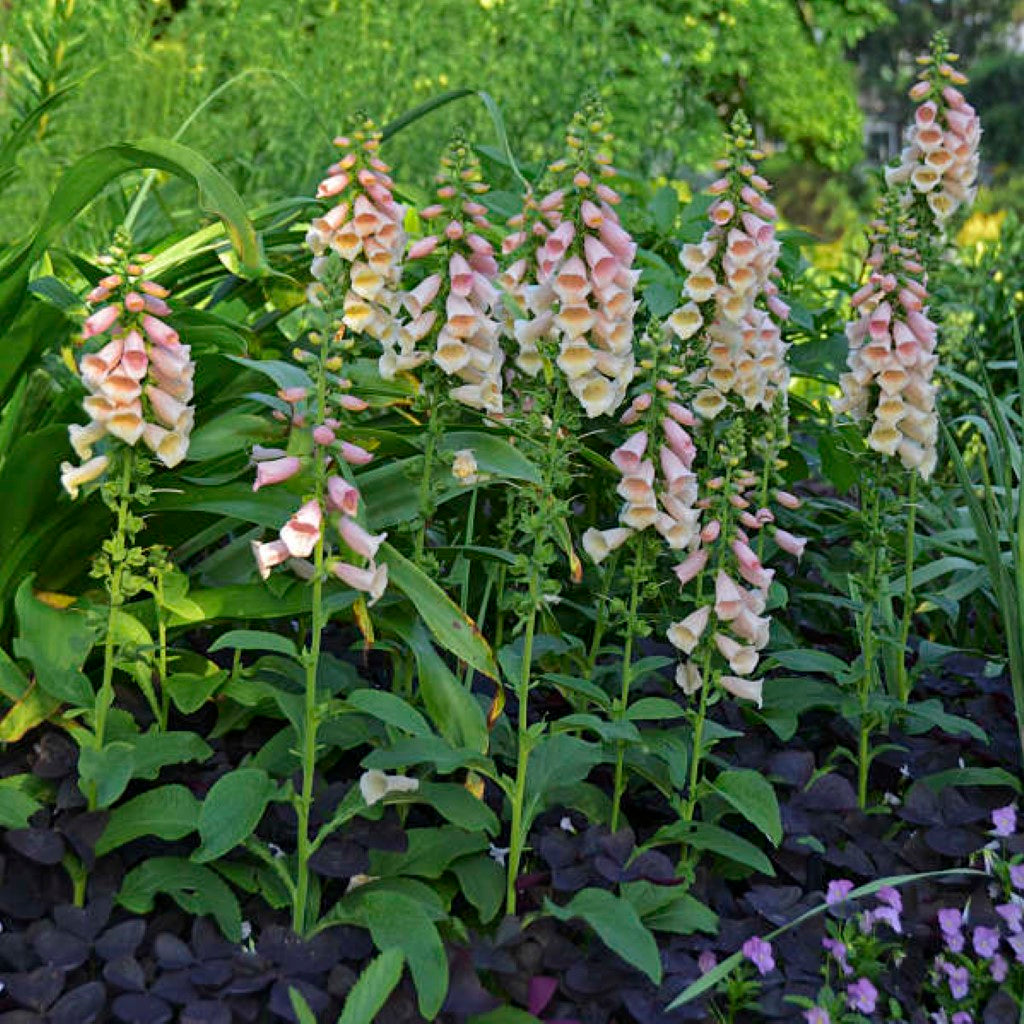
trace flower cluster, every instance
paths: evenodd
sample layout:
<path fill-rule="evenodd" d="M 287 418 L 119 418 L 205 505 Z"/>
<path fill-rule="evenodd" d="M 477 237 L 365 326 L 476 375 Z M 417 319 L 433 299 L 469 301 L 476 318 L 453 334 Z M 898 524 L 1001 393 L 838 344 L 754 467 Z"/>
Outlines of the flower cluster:
<path fill-rule="evenodd" d="M 94 446 L 108 436 L 134 447 L 141 439 L 163 465 L 174 468 L 186 457 L 195 414 L 192 407 L 194 366 L 188 346 L 181 343 L 178 333 L 164 321 L 171 311 L 167 303 L 168 290 L 145 276 L 145 265 L 151 258 L 147 253 L 131 257 L 123 247 L 116 246 L 98 261 L 110 272 L 87 294 L 86 303 L 98 307 L 84 322 L 83 339 L 105 339 L 103 346 L 82 356 L 79 366 L 82 382 L 88 393 L 82 404 L 90 419 L 89 424 L 69 426 L 70 441 L 82 465 L 61 464 L 62 484 L 74 499 L 80 487 L 102 475 L 110 462 L 107 454 L 93 455 Z"/>
<path fill-rule="evenodd" d="M 898 456 L 903 466 L 928 479 L 935 468 L 938 427 L 934 373 L 937 364 L 935 323 L 928 317 L 926 275 L 915 244 L 918 235 L 916 223 L 892 192 L 885 197 L 882 217 L 872 222 L 867 282 L 850 299 L 858 318 L 846 326 L 849 343 L 848 370 L 840 376 L 841 394 L 834 404 L 835 411 L 859 421 L 871 416 L 872 426 L 867 439 L 870 448 L 888 456 Z"/>
<path fill-rule="evenodd" d="M 638 304 L 634 294 L 640 271 L 632 269 L 637 246 L 620 223 L 615 208 L 621 197 L 606 181 L 616 175 L 606 148 L 612 137 L 604 130 L 604 116 L 599 104 L 593 101 L 575 115 L 567 136 L 569 156 L 551 165 L 550 172 L 558 185 L 536 202 L 528 196 L 526 209 L 510 225 L 518 229 L 506 238 L 505 250 L 519 255 L 501 279 L 523 315 L 513 320 L 512 331 L 517 347 L 516 366 L 531 377 L 537 375 L 548 357 L 543 348 L 545 341 L 552 345 L 551 357 L 589 418 L 614 411 L 622 402 L 634 373 L 633 320 Z"/>
<path fill-rule="evenodd" d="M 775 236 L 776 208 L 764 197 L 771 185 L 756 172 L 755 161 L 762 155 L 753 147 L 746 119 L 735 120 L 729 155 L 716 164 L 723 175 L 708 188 L 715 198 L 709 209 L 711 224 L 699 243 L 684 245 L 680 257 L 687 274 L 683 292 L 684 304 L 673 313 L 667 323 L 683 343 L 703 332 L 708 363 L 697 374 L 694 382 L 704 385 L 694 399 L 694 411 L 704 419 L 712 419 L 725 409 L 730 393 L 739 397 L 747 409 L 770 410 L 788 387 L 789 373 L 779 324 L 788 318 L 789 310 L 777 293 L 779 243 Z"/>
<path fill-rule="evenodd" d="M 982 1017 L 972 1014 L 984 1009 L 992 995 L 1001 988 L 1019 992 L 1024 978 L 1024 863 L 1007 862 L 1000 852 L 1000 840 L 1017 839 L 1017 810 L 1011 805 L 993 810 L 992 817 L 994 842 L 986 851 L 990 871 L 995 878 L 989 892 L 993 904 L 988 912 L 982 911 L 977 920 L 972 921 L 970 912 L 953 907 L 941 908 L 936 915 L 943 948 L 932 963 L 931 988 L 940 1009 L 931 1016 L 935 1024 L 973 1024 Z"/>
<path fill-rule="evenodd" d="M 439 267 L 402 296 L 401 301 L 411 320 L 389 339 L 382 339 L 386 348 L 380 360 L 381 376 L 388 378 L 429 358 L 448 376 L 458 378 L 463 383 L 452 389 L 450 397 L 471 407 L 498 414 L 503 410 L 501 369 L 505 358 L 501 345 L 502 322 L 499 312 L 499 294 L 493 282 L 499 272 L 492 245 L 480 232 L 492 229 L 480 197 L 488 191 L 478 160 L 465 139 L 458 135 L 447 147 L 437 179 L 436 202 L 420 211 L 421 220 L 442 225 L 437 232 L 413 243 L 409 251 L 409 260 L 436 259 Z M 415 347 L 420 340 L 427 343 L 420 352 Z"/>
<path fill-rule="evenodd" d="M 328 175 L 319 185 L 316 197 L 336 202 L 323 216 L 313 220 L 305 240 L 313 252 L 312 275 L 319 282 L 330 278 L 330 254 L 335 254 L 347 271 L 343 300 L 343 323 L 352 331 L 365 334 L 397 351 L 396 366 L 406 368 L 401 356 L 407 353 L 415 366 L 414 340 L 401 332 L 397 318 L 406 235 L 403 228 L 404 208 L 393 199 L 389 167 L 378 156 L 381 134 L 372 121 L 364 118 L 350 136 L 339 136 L 333 141 L 342 155 L 328 168 Z M 321 290 L 314 286 L 310 296 L 318 302 Z"/>
<path fill-rule="evenodd" d="M 891 186 L 909 184 L 912 194 L 923 199 L 940 235 L 952 216 L 962 207 L 972 204 L 976 194 L 981 128 L 978 115 L 957 87 L 966 84 L 967 78 L 955 68 L 956 55 L 946 51 L 945 39 L 938 37 L 931 53 L 918 58 L 921 69 L 918 80 L 910 91 L 910 97 L 918 103 L 913 124 L 906 132 L 906 143 L 898 165 L 886 169 L 886 181 Z"/>

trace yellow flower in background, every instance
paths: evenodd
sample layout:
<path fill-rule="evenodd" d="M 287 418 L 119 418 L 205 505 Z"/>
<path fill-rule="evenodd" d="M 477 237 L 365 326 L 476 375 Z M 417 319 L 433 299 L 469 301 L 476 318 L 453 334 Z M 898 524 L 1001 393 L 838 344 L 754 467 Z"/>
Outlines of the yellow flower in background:
<path fill-rule="evenodd" d="M 1006 215 L 1006 209 L 988 213 L 974 211 L 964 224 L 957 236 L 957 242 L 962 247 L 969 247 L 998 241 Z"/>

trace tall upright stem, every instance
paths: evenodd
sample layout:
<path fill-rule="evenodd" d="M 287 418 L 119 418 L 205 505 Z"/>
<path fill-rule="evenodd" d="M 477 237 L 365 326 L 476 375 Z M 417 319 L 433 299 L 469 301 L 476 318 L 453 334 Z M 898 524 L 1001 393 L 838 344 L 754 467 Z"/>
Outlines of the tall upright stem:
<path fill-rule="evenodd" d="M 528 735 L 528 708 L 532 657 L 536 625 L 537 603 L 537 577 L 535 569 L 531 574 L 529 590 L 530 606 L 525 625 L 522 660 L 517 688 L 518 711 L 517 724 L 517 736 L 518 740 L 516 774 L 512 802 L 512 812 L 506 886 L 506 914 L 513 915 L 516 910 L 516 883 L 526 839 L 526 831 L 523 818 L 526 790 L 527 771 L 530 752 L 530 739 Z"/>
<path fill-rule="evenodd" d="M 107 716 L 114 699 L 113 678 L 115 658 L 115 619 L 124 601 L 123 580 L 128 541 L 128 525 L 131 514 L 132 480 L 134 465 L 134 449 L 125 446 L 121 475 L 118 484 L 116 523 L 110 550 L 110 565 L 108 614 L 104 642 L 104 656 L 102 682 L 96 698 L 94 718 L 94 744 L 97 750 L 103 750 Z M 97 789 L 96 782 L 91 782 L 88 787 L 87 799 L 90 811 L 96 809 Z"/>
<path fill-rule="evenodd" d="M 862 507 L 868 518 L 868 554 L 867 567 L 864 579 L 863 608 L 861 623 L 861 641 L 864 664 L 859 693 L 860 705 L 860 715 L 858 749 L 858 804 L 863 811 L 867 805 L 868 781 L 870 762 L 870 743 L 871 723 L 868 711 L 874 683 L 876 661 L 874 627 L 874 614 L 877 597 L 877 575 L 878 557 L 877 544 L 880 509 L 880 495 L 877 480 L 868 479 L 862 497 Z"/>
<path fill-rule="evenodd" d="M 428 375 L 423 386 L 428 389 L 427 422 L 427 435 L 424 453 L 424 460 L 419 492 L 419 510 L 420 522 L 415 541 L 415 562 L 420 565 L 424 553 L 428 520 L 433 510 L 431 493 L 433 464 L 441 431 L 441 404 L 435 398 L 435 384 Z"/>
<path fill-rule="evenodd" d="M 913 578 L 915 555 L 915 535 L 917 472 L 911 469 L 908 486 L 904 560 L 905 580 L 899 648 L 898 653 L 898 694 L 902 703 L 908 703 L 911 690 L 909 667 L 907 663 L 907 649 L 915 604 Z"/>
<path fill-rule="evenodd" d="M 700 700 L 694 724 L 691 759 L 689 767 L 686 802 L 684 803 L 682 816 L 685 821 L 692 821 L 697 805 L 697 794 L 700 778 L 704 730 L 707 714 L 708 699 L 712 684 L 710 677 L 711 659 L 711 649 L 706 647 L 701 667 L 701 677 Z"/>
<path fill-rule="evenodd" d="M 645 562 L 645 548 L 642 538 L 638 543 L 632 567 L 631 578 L 631 590 L 626 622 L 622 664 L 620 701 L 618 712 L 620 720 L 625 718 L 632 681 L 632 661 L 636 619 L 642 582 L 641 577 Z M 625 743 L 621 740 L 617 742 L 610 824 L 610 829 L 614 833 L 618 828 L 622 796 L 625 790 L 624 769 Z"/>
<path fill-rule="evenodd" d="M 298 821 L 296 879 L 293 907 L 292 928 L 296 934 L 304 934 L 307 927 L 309 883 L 309 860 L 313 852 L 309 826 L 312 806 L 319 720 L 317 700 L 317 684 L 322 635 L 327 619 L 323 605 L 323 587 L 325 567 L 324 532 L 322 527 L 314 549 L 314 570 L 311 599 L 311 625 L 308 646 L 304 652 L 305 674 L 303 726 L 301 753 L 301 788 L 296 807 Z M 316 423 L 323 423 L 327 415 L 326 390 L 326 369 L 328 333 L 323 333 L 317 370 Z M 323 511 L 325 501 L 327 470 L 326 460 L 317 456 L 315 460 L 315 499 Z"/>

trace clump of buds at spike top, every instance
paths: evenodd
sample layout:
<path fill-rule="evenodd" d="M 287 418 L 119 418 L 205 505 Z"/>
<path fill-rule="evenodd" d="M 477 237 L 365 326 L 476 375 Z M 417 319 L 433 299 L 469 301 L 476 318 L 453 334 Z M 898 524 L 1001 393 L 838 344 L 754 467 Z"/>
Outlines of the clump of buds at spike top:
<path fill-rule="evenodd" d="M 72 448 L 85 465 L 78 470 L 66 463 L 61 472 L 65 487 L 74 498 L 79 486 L 102 475 L 101 462 L 105 455 L 94 456 L 94 446 L 117 441 L 134 448 L 141 440 L 164 466 L 173 468 L 186 458 L 195 415 L 192 407 L 194 367 L 189 346 L 182 343 L 176 331 L 166 323 L 168 290 L 146 277 L 145 266 L 151 258 L 146 254 L 131 256 L 123 246 L 114 246 L 100 262 L 109 271 L 85 298 L 93 310 L 83 324 L 82 336 L 88 348 L 79 360 L 79 372 L 87 393 L 82 405 L 91 420 L 85 425 L 72 424 L 68 429 Z"/>
<path fill-rule="evenodd" d="M 780 245 L 775 235 L 776 210 L 765 194 L 770 186 L 756 171 L 754 161 L 761 156 L 754 148 L 749 123 L 741 112 L 733 121 L 727 156 L 716 164 L 722 175 L 708 190 L 715 198 L 708 211 L 711 223 L 699 243 L 685 244 L 679 256 L 687 275 L 682 295 L 683 304 L 672 313 L 667 323 L 683 345 L 701 344 L 706 354 L 706 366 L 696 372 L 692 382 L 702 385 L 692 407 L 703 420 L 713 419 L 725 409 L 731 395 L 739 398 L 747 409 L 770 410 L 789 385 L 789 374 L 780 326 L 788 317 L 789 309 L 779 296 L 777 282 Z"/>
<path fill-rule="evenodd" d="M 498 270 L 493 247 L 483 233 L 493 230 L 480 197 L 488 191 L 477 158 L 465 137 L 457 133 L 446 148 L 436 180 L 436 202 L 419 212 L 421 219 L 433 233 L 413 244 L 409 252 L 410 264 L 422 264 L 427 273 L 401 297 L 401 303 L 408 318 L 392 336 L 382 339 L 384 350 L 379 362 L 381 376 L 388 380 L 397 372 L 411 370 L 429 360 L 457 384 L 448 392 L 454 400 L 492 414 L 502 413 L 502 365 L 505 357 L 500 343 L 502 324 L 498 311 L 499 295 L 494 283 Z"/>
<path fill-rule="evenodd" d="M 589 418 L 614 411 L 623 401 L 634 372 L 633 321 L 638 303 L 634 294 L 640 271 L 632 269 L 637 246 L 621 224 L 615 209 L 621 198 L 608 182 L 615 176 L 608 150 L 613 137 L 607 132 L 602 104 L 593 99 L 574 116 L 567 135 L 567 157 L 549 166 L 549 190 L 537 201 L 530 195 L 506 247 L 516 258 L 501 279 L 519 309 L 511 319 L 511 332 L 517 349 L 516 366 L 532 377 L 547 363 L 550 372 L 560 372 Z"/>
<path fill-rule="evenodd" d="M 967 78 L 955 68 L 956 55 L 948 51 L 946 38 L 940 33 L 935 36 L 930 53 L 919 58 L 920 73 L 909 94 L 917 104 L 912 125 L 907 129 L 899 163 L 884 170 L 888 186 L 906 186 L 915 202 L 919 224 L 933 227 L 931 234 L 942 237 L 949 221 L 957 212 L 973 203 L 977 193 L 976 183 L 979 165 L 979 145 L 982 131 L 979 116 L 957 87 L 966 84 Z"/>
<path fill-rule="evenodd" d="M 867 442 L 873 450 L 891 458 L 898 456 L 903 466 L 928 480 L 935 468 L 938 427 L 934 374 L 937 364 L 935 323 L 928 317 L 927 279 L 916 247 L 918 236 L 917 223 L 892 190 L 883 198 L 882 216 L 872 222 L 867 262 L 869 280 L 851 297 L 855 318 L 846 328 L 849 343 L 848 370 L 840 376 L 841 395 L 834 401 L 834 410 L 856 421 L 871 421 Z"/>
<path fill-rule="evenodd" d="M 317 197 L 333 204 L 323 215 L 312 220 L 306 239 L 314 254 L 311 271 L 315 280 L 308 293 L 315 304 L 339 302 L 340 318 L 349 330 L 389 344 L 397 331 L 402 265 L 406 241 L 403 225 L 405 210 L 393 197 L 388 165 L 379 156 L 381 133 L 371 118 L 359 115 L 353 132 L 334 140 L 339 155 L 318 187 Z"/>

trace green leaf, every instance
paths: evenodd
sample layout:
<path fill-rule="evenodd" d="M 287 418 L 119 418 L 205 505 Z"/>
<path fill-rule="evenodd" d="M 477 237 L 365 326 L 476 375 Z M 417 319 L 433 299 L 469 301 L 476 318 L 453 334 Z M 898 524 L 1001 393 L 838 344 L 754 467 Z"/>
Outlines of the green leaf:
<path fill-rule="evenodd" d="M 131 738 L 133 778 L 156 779 L 161 769 L 169 765 L 192 761 L 205 762 L 212 754 L 212 750 L 207 743 L 194 733 L 181 731 L 160 732 L 154 728 L 150 732 Z"/>
<path fill-rule="evenodd" d="M 421 713 L 398 696 L 387 691 L 367 689 L 361 689 L 348 694 L 346 700 L 349 705 L 385 723 L 415 736 L 432 736 L 433 732 Z"/>
<path fill-rule="evenodd" d="M 278 389 L 302 388 L 311 393 L 315 390 L 309 374 L 294 363 L 280 360 L 255 360 L 229 354 L 227 358 L 241 366 L 266 376 L 275 384 Z"/>
<path fill-rule="evenodd" d="M 400 794 L 388 799 L 389 803 L 419 802 L 428 804 L 433 807 L 450 823 L 469 832 L 486 832 L 490 834 L 497 832 L 499 824 L 494 812 L 481 800 L 468 791 L 465 786 L 452 783 L 421 781 L 416 791 L 405 794 Z"/>
<path fill-rule="evenodd" d="M 268 420 L 252 413 L 230 412 L 216 417 L 194 431 L 189 438 L 188 459 L 192 462 L 202 462 L 245 451 L 255 442 L 265 440 L 269 435 Z"/>
<path fill-rule="evenodd" d="M 719 774 L 710 789 L 727 801 L 735 810 L 755 826 L 776 846 L 782 842 L 782 827 L 778 802 L 773 787 L 761 774 L 750 770 L 732 769 Z"/>
<path fill-rule="evenodd" d="M 38 684 L 51 696 L 79 708 L 91 708 L 94 701 L 92 686 L 80 669 L 94 644 L 94 633 L 84 613 L 73 608 L 58 610 L 37 599 L 32 592 L 32 578 L 28 577 L 20 584 L 15 597 L 15 608 L 19 626 L 19 636 L 14 642 L 14 654 L 32 663 Z"/>
<path fill-rule="evenodd" d="M 419 902 L 400 893 L 377 890 L 363 893 L 361 903 L 365 910 L 366 924 L 377 948 L 383 951 L 397 949 L 403 953 L 416 986 L 420 1013 L 430 1021 L 440 1012 L 447 991 L 449 974 L 447 959 L 437 928 Z"/>
<path fill-rule="evenodd" d="M 202 846 L 191 856 L 195 863 L 208 862 L 222 856 L 251 836 L 276 790 L 275 784 L 263 770 L 252 768 L 240 768 L 220 778 L 211 788 L 202 804 L 198 824 Z"/>
<path fill-rule="evenodd" d="M 681 821 L 661 828 L 649 842 L 652 846 L 678 842 L 698 850 L 708 851 L 769 876 L 774 876 L 774 869 L 770 861 L 759 848 L 745 839 L 721 827 L 700 822 L 685 822 Z"/>
<path fill-rule="evenodd" d="M 486 836 L 449 826 L 430 828 L 407 829 L 406 833 L 408 841 L 407 849 L 401 853 L 371 851 L 371 874 L 384 877 L 397 875 L 422 877 L 434 879 L 441 877 L 454 861 L 488 848 L 489 844 Z"/>
<path fill-rule="evenodd" d="M 400 622 L 395 629 L 412 650 L 417 663 L 419 691 L 425 710 L 438 731 L 453 746 L 468 748 L 483 753 L 487 748 L 488 734 L 485 716 L 482 708 L 470 690 L 452 672 L 438 653 L 420 622 L 416 622 L 410 627 Z"/>
<path fill-rule="evenodd" d="M 295 1014 L 299 1024 L 318 1024 L 315 1015 L 307 1002 L 298 989 L 293 987 L 289 987 L 288 992 L 289 999 L 292 1009 Z"/>
<path fill-rule="evenodd" d="M 167 840 L 177 840 L 193 832 L 198 826 L 200 803 L 185 786 L 173 784 L 144 792 L 113 810 L 96 848 L 97 855 L 101 856 L 142 836 L 151 835 Z"/>
<path fill-rule="evenodd" d="M 527 1012 L 513 1007 L 500 1007 L 485 1014 L 474 1016 L 469 1019 L 468 1024 L 540 1024 L 539 1019 Z"/>
<path fill-rule="evenodd" d="M 364 767 L 385 770 L 410 767 L 422 764 L 431 764 L 439 773 L 448 774 L 460 768 L 481 768 L 493 770 L 493 764 L 476 752 L 464 748 L 456 749 L 440 737 L 423 737 L 399 740 L 386 749 L 378 749 L 367 755 L 362 762 Z"/>
<path fill-rule="evenodd" d="M 926 776 L 920 780 L 936 793 L 953 786 L 1003 786 L 1011 788 L 1017 792 L 1021 792 L 1021 783 L 1017 776 L 999 767 L 984 768 L 978 767 L 948 769 Z"/>
<path fill-rule="evenodd" d="M 595 745 L 565 734 L 556 734 L 542 739 L 531 753 L 528 761 L 526 783 L 526 803 L 523 828 L 527 830 L 535 817 L 544 808 L 546 795 L 552 790 L 571 786 L 584 779 L 601 760 L 601 750 Z"/>
<path fill-rule="evenodd" d="M 371 1024 L 400 980 L 404 966 L 404 955 L 400 949 L 392 948 L 384 951 L 365 968 L 349 992 L 337 1024 Z"/>
<path fill-rule="evenodd" d="M 830 676 L 838 681 L 846 678 L 851 671 L 848 663 L 824 651 L 812 649 L 773 651 L 770 658 L 774 663 L 792 671 L 801 672 L 820 673 Z"/>
<path fill-rule="evenodd" d="M 465 449 L 472 449 L 478 467 L 482 472 L 503 478 L 520 480 L 539 484 L 541 480 L 539 471 L 520 451 L 503 438 L 491 433 L 467 431 L 455 431 L 446 434 L 439 446 L 442 451 L 452 453 Z"/>
<path fill-rule="evenodd" d="M 132 912 L 142 914 L 152 911 L 155 897 L 159 893 L 169 895 L 185 912 L 199 916 L 212 915 L 228 939 L 234 942 L 241 942 L 241 915 L 238 903 L 232 891 L 218 875 L 207 867 L 177 857 L 149 858 L 125 877 L 118 895 L 118 902 Z"/>
<path fill-rule="evenodd" d="M 184 672 L 171 674 L 165 684 L 175 706 L 184 714 L 192 714 L 205 704 L 228 677 L 229 673 L 225 670 L 217 670 L 204 674 Z M 216 668 L 213 662 L 209 664 Z"/>
<path fill-rule="evenodd" d="M 90 745 L 84 746 L 80 752 L 78 765 L 80 790 L 86 794 L 94 784 L 96 788 L 96 806 L 101 809 L 109 807 L 124 791 L 133 775 L 133 747 L 129 742 L 117 741 L 108 744 L 100 750 Z"/>
<path fill-rule="evenodd" d="M 459 859 L 453 864 L 451 869 L 458 879 L 461 892 L 477 911 L 482 923 L 486 924 L 497 915 L 505 896 L 505 872 L 489 853 L 480 853 L 475 855 Z"/>
<path fill-rule="evenodd" d="M 652 720 L 662 720 L 682 717 L 686 714 L 686 710 L 676 702 L 666 698 L 650 696 L 640 698 L 626 709 L 626 718 L 631 721 Z"/>
<path fill-rule="evenodd" d="M 498 675 L 492 651 L 475 623 L 428 577 L 414 564 L 386 542 L 380 548 L 379 561 L 387 563 L 389 571 L 389 581 L 409 598 L 421 618 L 440 645 L 477 671 L 496 681 Z"/>
<path fill-rule="evenodd" d="M 580 917 L 593 929 L 604 943 L 624 960 L 644 973 L 657 985 L 661 982 L 662 970 L 657 944 L 651 932 L 645 927 L 633 906 L 628 901 L 605 890 L 589 888 L 581 891 L 564 907 L 558 907 L 546 898 L 544 905 L 546 912 L 563 921 Z"/>
<path fill-rule="evenodd" d="M 925 729 L 936 728 L 949 735 L 966 734 L 983 742 L 987 742 L 987 736 L 984 730 L 971 720 L 946 712 L 938 698 L 932 698 L 928 700 L 912 703 L 903 710 L 911 725 L 921 726 Z"/>
<path fill-rule="evenodd" d="M 22 789 L 26 776 L 11 776 L 0 780 L 0 827 L 7 829 L 19 829 L 28 827 L 29 819 L 43 805 Z"/>
<path fill-rule="evenodd" d="M 239 629 L 229 631 L 216 639 L 207 650 L 211 653 L 226 649 L 249 651 L 253 650 L 270 651 L 298 659 L 298 651 L 294 641 L 275 632 Z"/>

